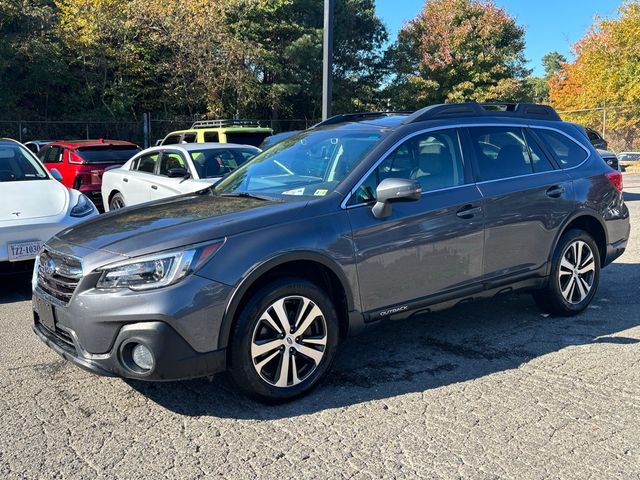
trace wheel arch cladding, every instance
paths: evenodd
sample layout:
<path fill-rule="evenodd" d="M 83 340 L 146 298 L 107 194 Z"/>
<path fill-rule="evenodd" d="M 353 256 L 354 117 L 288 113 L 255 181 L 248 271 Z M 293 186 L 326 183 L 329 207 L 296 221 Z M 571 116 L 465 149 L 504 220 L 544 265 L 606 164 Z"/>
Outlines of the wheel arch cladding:
<path fill-rule="evenodd" d="M 331 261 L 319 255 L 307 254 L 292 254 L 273 259 L 250 273 L 239 286 L 229 304 L 222 324 L 219 341 L 219 348 L 224 348 L 229 344 L 232 328 L 243 306 L 253 294 L 265 285 L 277 278 L 290 277 L 299 277 L 310 281 L 325 291 L 333 301 L 339 320 L 341 338 L 347 335 L 349 328 L 349 313 L 353 308 L 354 302 L 353 295 L 345 276 L 336 266 L 331 265 Z"/>
<path fill-rule="evenodd" d="M 571 219 L 562 230 L 555 243 L 553 252 L 555 250 L 560 238 L 563 234 L 573 229 L 577 229 L 585 231 L 591 235 L 598 247 L 601 267 L 603 267 L 606 258 L 607 240 L 606 230 L 601 221 L 594 215 L 588 213 L 584 213 Z"/>

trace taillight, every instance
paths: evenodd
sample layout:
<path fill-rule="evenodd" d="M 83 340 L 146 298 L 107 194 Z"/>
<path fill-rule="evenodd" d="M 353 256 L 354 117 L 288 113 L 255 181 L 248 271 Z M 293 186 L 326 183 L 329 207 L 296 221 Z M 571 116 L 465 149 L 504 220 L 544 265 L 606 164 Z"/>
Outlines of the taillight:
<path fill-rule="evenodd" d="M 623 190 L 623 176 L 621 172 L 616 171 L 606 172 L 606 176 L 611 184 L 618 192 L 622 192 Z"/>

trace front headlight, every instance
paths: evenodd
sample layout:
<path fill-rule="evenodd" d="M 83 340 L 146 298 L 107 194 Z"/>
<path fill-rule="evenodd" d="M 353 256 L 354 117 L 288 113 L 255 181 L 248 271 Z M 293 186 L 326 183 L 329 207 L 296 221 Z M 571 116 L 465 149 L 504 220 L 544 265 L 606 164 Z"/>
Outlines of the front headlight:
<path fill-rule="evenodd" d="M 70 215 L 73 217 L 83 217 L 90 214 L 94 211 L 94 205 L 84 194 L 80 194 L 80 195 L 76 204 L 71 210 Z"/>
<path fill-rule="evenodd" d="M 112 264 L 99 269 L 101 275 L 96 287 L 101 289 L 128 288 L 132 290 L 145 290 L 158 288 L 174 284 L 198 269 L 217 252 L 225 241 L 221 240 L 187 249 L 167 252 L 151 255 Z"/>

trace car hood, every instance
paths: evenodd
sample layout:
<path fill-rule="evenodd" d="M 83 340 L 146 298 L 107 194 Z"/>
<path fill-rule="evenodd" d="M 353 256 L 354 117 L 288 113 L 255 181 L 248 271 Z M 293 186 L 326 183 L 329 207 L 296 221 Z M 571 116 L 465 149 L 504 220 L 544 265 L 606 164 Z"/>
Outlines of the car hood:
<path fill-rule="evenodd" d="M 0 222 L 6 221 L 27 220 L 60 215 L 68 208 L 69 194 L 68 190 L 56 180 L 48 179 L 46 180 L 34 180 L 7 182 L 0 183 L 0 190 L 2 194 L 2 201 L 0 201 Z"/>
<path fill-rule="evenodd" d="M 250 229 L 258 230 L 263 227 L 295 218 L 307 202 L 291 202 L 269 201 L 251 198 L 213 196 L 206 191 L 113 211 L 67 229 L 57 235 L 48 243 L 52 248 L 83 257 L 87 256 L 87 250 L 97 250 L 127 257 L 142 255 L 226 237 Z"/>

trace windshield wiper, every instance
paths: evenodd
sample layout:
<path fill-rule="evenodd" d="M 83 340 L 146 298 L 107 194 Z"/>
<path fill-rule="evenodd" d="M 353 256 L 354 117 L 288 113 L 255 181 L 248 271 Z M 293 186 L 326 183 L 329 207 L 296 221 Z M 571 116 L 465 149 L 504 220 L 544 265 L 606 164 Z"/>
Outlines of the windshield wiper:
<path fill-rule="evenodd" d="M 232 197 L 247 198 L 251 198 L 266 201 L 275 201 L 275 199 L 270 197 L 254 194 L 247 192 L 236 192 L 232 193 L 227 193 L 219 194 L 219 196 L 224 197 Z"/>

